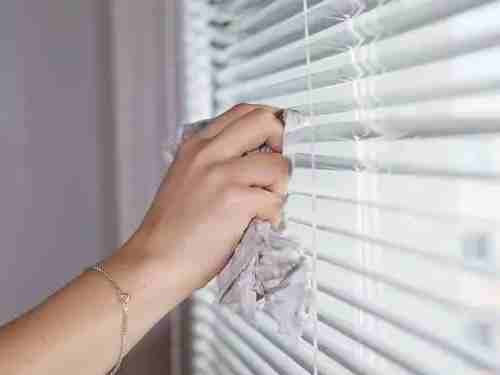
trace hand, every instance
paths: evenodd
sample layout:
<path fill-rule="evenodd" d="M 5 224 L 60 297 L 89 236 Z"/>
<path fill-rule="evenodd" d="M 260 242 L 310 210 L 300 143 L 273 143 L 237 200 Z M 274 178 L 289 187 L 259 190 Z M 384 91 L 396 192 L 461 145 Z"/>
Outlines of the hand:
<path fill-rule="evenodd" d="M 183 143 L 148 212 L 136 236 L 142 238 L 141 248 L 158 262 L 169 265 L 168 269 L 175 269 L 177 283 L 185 288 L 187 293 L 206 284 L 224 266 L 249 223 L 255 217 L 278 225 L 288 180 L 289 164 L 281 154 L 283 126 L 275 115 L 276 110 L 266 107 L 241 104 L 215 119 L 210 126 L 194 135 Z M 259 153 L 251 152 L 264 144 L 272 148 L 275 153 Z"/>

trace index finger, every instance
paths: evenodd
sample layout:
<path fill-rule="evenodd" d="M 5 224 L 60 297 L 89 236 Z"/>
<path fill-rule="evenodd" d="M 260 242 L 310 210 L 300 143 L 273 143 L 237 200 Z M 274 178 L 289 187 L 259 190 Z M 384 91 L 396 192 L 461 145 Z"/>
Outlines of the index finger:
<path fill-rule="evenodd" d="M 279 109 L 271 106 L 250 104 L 245 103 L 241 103 L 234 106 L 229 110 L 216 117 L 209 125 L 198 133 L 200 137 L 205 139 L 209 139 L 213 138 L 219 134 L 228 126 L 236 121 L 240 119 L 247 114 L 257 109 L 265 110 L 270 112 L 275 113 L 279 112 Z"/>

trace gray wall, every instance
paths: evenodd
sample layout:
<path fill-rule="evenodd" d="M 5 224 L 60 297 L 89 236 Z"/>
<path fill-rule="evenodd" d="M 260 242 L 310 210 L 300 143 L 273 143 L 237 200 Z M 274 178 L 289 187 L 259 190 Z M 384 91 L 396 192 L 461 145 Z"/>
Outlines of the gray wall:
<path fill-rule="evenodd" d="M 110 252 L 115 244 L 115 210 L 114 196 L 112 111 L 109 98 L 108 29 L 109 24 L 106 0 L 71 1 L 65 0 L 2 0 L 0 4 L 0 325 L 37 303 L 78 273 L 85 266 L 93 263 Z"/>

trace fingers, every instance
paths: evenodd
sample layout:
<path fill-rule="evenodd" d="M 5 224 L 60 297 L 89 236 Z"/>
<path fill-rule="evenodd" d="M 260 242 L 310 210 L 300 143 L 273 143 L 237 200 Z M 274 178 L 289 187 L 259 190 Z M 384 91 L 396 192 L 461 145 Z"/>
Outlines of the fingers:
<path fill-rule="evenodd" d="M 228 126 L 250 112 L 258 109 L 265 110 L 270 112 L 275 113 L 279 111 L 278 109 L 273 107 L 262 105 L 257 105 L 241 103 L 236 105 L 229 110 L 220 115 L 214 119 L 208 127 L 199 132 L 199 136 L 202 138 L 208 139 L 212 138 L 216 136 L 221 132 Z"/>
<path fill-rule="evenodd" d="M 282 208 L 285 202 L 289 175 L 289 161 L 279 153 L 255 153 L 243 157 L 235 158 L 229 161 L 219 165 L 214 170 L 216 176 L 222 177 L 221 181 L 224 186 L 229 187 L 229 191 L 237 195 L 230 194 L 230 202 L 237 202 L 240 212 L 244 213 L 249 220 L 256 217 L 264 221 L 269 221 L 275 228 L 279 227 L 282 217 Z"/>
<path fill-rule="evenodd" d="M 237 121 L 232 123 L 224 128 L 207 146 L 209 155 L 215 155 L 214 158 L 221 161 L 240 156 L 259 147 L 265 143 L 275 151 L 281 151 L 282 147 L 283 126 L 281 121 L 277 118 L 273 112 L 265 109 L 256 109 L 244 115 Z"/>
<path fill-rule="evenodd" d="M 282 210 L 284 201 L 280 195 L 260 188 L 248 188 L 245 198 L 247 207 L 250 211 L 252 217 L 255 217 L 263 221 L 268 221 L 276 228 L 278 228 L 281 222 L 282 216 Z"/>
<path fill-rule="evenodd" d="M 234 183 L 251 187 L 262 187 L 281 195 L 286 195 L 289 176 L 289 161 L 279 153 L 253 153 L 244 157 L 233 159 L 221 166 L 225 170 L 224 172 Z"/>

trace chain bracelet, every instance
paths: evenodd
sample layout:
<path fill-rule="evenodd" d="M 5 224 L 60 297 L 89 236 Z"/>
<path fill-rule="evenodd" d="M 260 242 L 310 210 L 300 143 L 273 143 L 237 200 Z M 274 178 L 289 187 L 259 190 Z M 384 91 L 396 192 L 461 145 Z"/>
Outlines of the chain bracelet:
<path fill-rule="evenodd" d="M 128 293 L 124 292 L 116 282 L 111 276 L 110 274 L 106 272 L 101 264 L 97 264 L 93 266 L 88 268 L 87 270 L 96 272 L 104 276 L 112 286 L 116 293 L 121 306 L 121 317 L 120 340 L 120 345 L 118 358 L 115 364 L 109 372 L 108 375 L 115 375 L 118 371 L 122 363 L 124 355 L 126 343 L 126 337 L 128 329 L 128 305 L 130 301 L 131 297 Z"/>

